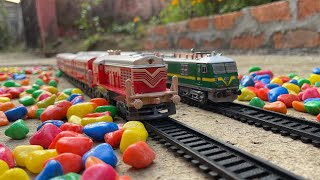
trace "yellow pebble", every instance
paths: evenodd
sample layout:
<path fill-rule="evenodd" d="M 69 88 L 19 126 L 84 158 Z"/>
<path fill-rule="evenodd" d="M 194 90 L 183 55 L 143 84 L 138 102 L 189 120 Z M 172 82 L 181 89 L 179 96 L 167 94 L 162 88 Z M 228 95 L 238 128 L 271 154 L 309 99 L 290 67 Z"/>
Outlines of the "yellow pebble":
<path fill-rule="evenodd" d="M 298 80 L 301 78 L 299 76 L 295 76 L 294 78 L 293 76 L 293 79 Z"/>
<path fill-rule="evenodd" d="M 8 170 L 9 170 L 9 168 L 8 164 L 4 161 L 0 159 L 0 176 Z"/>
<path fill-rule="evenodd" d="M 241 101 L 249 101 L 253 98 L 256 97 L 256 94 L 252 91 L 246 88 L 242 88 L 241 91 L 241 95 L 238 95 L 238 100 Z"/>
<path fill-rule="evenodd" d="M 283 83 L 283 82 L 280 78 L 276 77 L 274 77 L 270 82 L 271 84 L 275 84 L 282 85 Z"/>
<path fill-rule="evenodd" d="M 295 84 L 291 83 L 285 83 L 281 86 L 284 87 L 289 91 L 290 91 L 290 90 L 295 92 L 297 94 L 301 91 L 299 86 Z"/>
<path fill-rule="evenodd" d="M 288 89 L 289 94 L 298 95 L 295 91 L 289 90 Z"/>
<path fill-rule="evenodd" d="M 64 93 L 62 93 L 57 97 L 57 101 L 65 100 L 70 96 Z"/>
<path fill-rule="evenodd" d="M 313 86 L 316 82 L 320 81 L 320 75 L 316 74 L 312 74 L 311 76 L 310 74 L 309 80 Z"/>
<path fill-rule="evenodd" d="M 148 133 L 144 125 L 139 121 L 130 121 L 126 123 L 125 123 L 123 127 L 123 129 L 127 130 L 126 129 L 138 128 L 144 131 L 145 132 L 147 137 L 148 137 Z"/>
<path fill-rule="evenodd" d="M 78 88 L 74 88 L 71 92 L 73 94 L 79 94 L 84 95 L 83 91 L 82 90 Z"/>
<path fill-rule="evenodd" d="M 1 103 L 10 102 L 10 98 L 6 97 L 0 97 L 0 101 Z"/>
<path fill-rule="evenodd" d="M 75 115 L 72 115 L 68 120 L 69 123 L 72 123 L 81 125 L 82 119 L 79 117 Z"/>
<path fill-rule="evenodd" d="M 23 167 L 25 167 L 25 159 L 28 153 L 32 152 L 33 151 L 40 150 L 44 150 L 42 146 L 38 145 L 18 145 L 20 146 L 16 146 L 13 153 L 14 155 L 15 160 L 18 166 Z"/>
<path fill-rule="evenodd" d="M 111 116 L 99 116 L 101 117 L 86 118 L 82 118 L 81 123 L 82 126 L 86 126 L 85 125 L 94 123 L 99 122 L 113 122 L 113 120 Z"/>
<path fill-rule="evenodd" d="M 73 105 L 68 109 L 67 114 L 67 119 L 68 119 L 73 115 L 75 115 L 81 118 L 85 116 L 87 114 L 92 113 L 94 112 L 94 108 L 92 104 L 90 103 L 81 103 Z"/>
<path fill-rule="evenodd" d="M 143 141 L 146 142 L 147 137 L 144 131 L 145 130 L 143 130 L 139 128 L 129 128 L 131 129 L 126 129 L 123 133 L 120 144 L 120 151 L 123 152 L 125 151 L 127 147 L 139 141 Z"/>
<path fill-rule="evenodd" d="M 58 93 L 58 89 L 55 87 L 51 86 L 47 86 L 46 88 L 49 92 L 53 94 L 57 94 Z"/>
<path fill-rule="evenodd" d="M 56 151 L 56 149 L 52 149 L 48 150 L 39 150 L 33 151 L 27 154 L 26 158 L 25 159 L 25 164 L 27 169 L 33 173 L 40 173 L 43 168 L 42 166 L 45 161 L 49 159 L 57 156 L 58 154 Z"/>
<path fill-rule="evenodd" d="M 3 174 L 0 176 L 0 180 L 28 180 L 30 179 L 28 175 L 23 169 L 19 168 L 13 168 L 9 170 L 8 170 Z"/>

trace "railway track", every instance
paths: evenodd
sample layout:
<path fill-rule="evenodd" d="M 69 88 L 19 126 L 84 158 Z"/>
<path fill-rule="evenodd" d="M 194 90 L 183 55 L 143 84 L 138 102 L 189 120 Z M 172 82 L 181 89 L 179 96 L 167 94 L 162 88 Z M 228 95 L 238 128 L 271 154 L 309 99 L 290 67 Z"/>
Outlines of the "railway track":
<path fill-rule="evenodd" d="M 285 115 L 278 113 L 265 110 L 253 107 L 235 103 L 220 103 L 218 104 L 211 104 L 205 107 L 204 109 L 227 116 L 245 123 L 256 126 L 275 133 L 279 133 L 284 136 L 289 136 L 293 139 L 299 139 L 305 143 L 311 143 L 316 147 L 320 147 L 320 124 Z"/>
<path fill-rule="evenodd" d="M 291 179 L 289 180 L 298 179 L 302 179 L 302 178 L 274 165 L 247 153 L 229 144 L 223 142 L 199 132 L 171 118 L 170 118 L 156 120 L 143 122 L 149 131 L 151 131 L 150 135 L 153 139 L 157 140 L 176 152 L 188 160 L 215 179 Z"/>

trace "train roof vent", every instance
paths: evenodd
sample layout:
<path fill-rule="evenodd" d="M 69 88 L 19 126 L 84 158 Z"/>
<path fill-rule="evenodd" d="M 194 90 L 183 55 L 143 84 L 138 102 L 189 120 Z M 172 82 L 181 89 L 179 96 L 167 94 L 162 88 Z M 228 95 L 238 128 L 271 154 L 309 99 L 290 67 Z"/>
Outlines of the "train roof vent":
<path fill-rule="evenodd" d="M 108 54 L 111 55 L 120 55 L 121 54 L 121 50 L 107 50 Z"/>

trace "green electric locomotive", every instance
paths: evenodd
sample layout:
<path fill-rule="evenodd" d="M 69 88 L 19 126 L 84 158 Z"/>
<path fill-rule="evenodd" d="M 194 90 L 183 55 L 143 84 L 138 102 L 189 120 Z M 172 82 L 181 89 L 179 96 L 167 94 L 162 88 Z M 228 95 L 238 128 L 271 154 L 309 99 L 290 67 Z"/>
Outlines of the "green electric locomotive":
<path fill-rule="evenodd" d="M 200 105 L 205 105 L 208 101 L 217 102 L 230 102 L 236 99 L 239 93 L 238 86 L 239 88 L 238 72 L 237 68 L 236 63 L 233 59 L 226 57 L 221 54 L 213 52 L 212 53 L 202 52 L 195 52 L 191 53 L 176 53 L 168 55 L 162 55 L 164 60 L 167 65 L 168 71 L 168 83 L 170 84 L 173 76 L 177 76 L 179 80 L 179 95 L 184 98 L 190 100 L 197 102 Z"/>

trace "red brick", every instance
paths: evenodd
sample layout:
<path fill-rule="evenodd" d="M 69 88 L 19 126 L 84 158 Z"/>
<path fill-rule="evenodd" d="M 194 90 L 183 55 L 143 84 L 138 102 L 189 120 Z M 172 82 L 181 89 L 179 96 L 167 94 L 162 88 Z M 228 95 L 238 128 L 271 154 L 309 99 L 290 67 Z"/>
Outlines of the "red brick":
<path fill-rule="evenodd" d="M 170 26 L 168 27 L 172 33 L 178 33 L 176 34 L 182 33 L 187 31 L 187 27 L 186 22 L 180 22 L 176 23 L 173 23 L 167 26 Z"/>
<path fill-rule="evenodd" d="M 167 36 L 167 30 L 165 26 L 161 25 L 159 26 L 154 27 L 154 29 L 153 30 L 156 35 L 163 36 Z"/>
<path fill-rule="evenodd" d="M 283 21 L 287 20 L 287 21 L 291 19 L 291 15 L 289 6 L 289 2 L 285 1 L 279 1 L 281 2 L 276 2 L 251 8 L 251 15 L 259 22 L 266 23 L 264 22 L 279 21 Z"/>
<path fill-rule="evenodd" d="M 217 30 L 221 30 L 230 29 L 234 26 L 236 21 L 243 15 L 242 12 L 238 11 L 236 12 L 228 13 L 221 15 L 214 16 L 213 19 L 214 26 Z"/>
<path fill-rule="evenodd" d="M 241 37 L 237 37 L 231 40 L 231 44 L 230 45 L 232 49 L 256 49 L 260 47 L 264 44 L 264 40 L 265 40 L 264 34 L 259 34 L 261 35 L 254 36 L 250 34 L 247 34 Z"/>
<path fill-rule="evenodd" d="M 298 13 L 298 19 L 302 19 L 306 17 L 314 14 L 315 13 L 319 13 L 320 11 L 320 0 L 299 0 L 298 5 L 299 8 Z"/>
<path fill-rule="evenodd" d="M 320 45 L 320 33 L 319 33 L 315 31 L 299 29 L 297 30 L 290 31 L 284 34 L 278 33 L 277 32 L 274 36 L 273 34 L 273 41 L 275 48 L 279 49 L 282 48 L 301 48 L 305 47 L 309 48 L 316 47 Z"/>
<path fill-rule="evenodd" d="M 195 48 L 196 44 L 196 42 L 191 39 L 183 37 L 184 38 L 180 38 L 178 44 L 178 48 L 184 49 L 188 49 Z"/>
<path fill-rule="evenodd" d="M 200 31 L 207 30 L 209 25 L 209 21 L 208 17 L 202 17 L 200 18 L 195 18 L 188 21 L 188 26 L 190 30 L 195 32 Z"/>
<path fill-rule="evenodd" d="M 202 47 L 203 45 L 204 49 L 206 49 L 213 50 L 221 47 L 223 43 L 223 40 L 219 38 L 211 41 L 206 40 L 204 41 Z"/>
<path fill-rule="evenodd" d="M 152 41 L 148 40 L 144 42 L 144 49 L 147 50 L 153 50 L 154 48 L 154 43 Z"/>
<path fill-rule="evenodd" d="M 155 43 L 155 48 L 158 49 L 169 49 L 170 44 L 169 41 L 165 40 L 160 40 L 156 42 Z"/>

